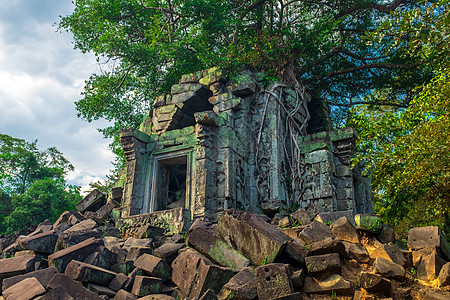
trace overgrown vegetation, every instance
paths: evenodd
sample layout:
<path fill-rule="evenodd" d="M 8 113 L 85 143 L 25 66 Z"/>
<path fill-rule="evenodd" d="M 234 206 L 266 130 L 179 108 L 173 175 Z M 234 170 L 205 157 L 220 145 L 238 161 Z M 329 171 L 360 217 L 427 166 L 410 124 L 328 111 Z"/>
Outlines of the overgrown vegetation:
<path fill-rule="evenodd" d="M 63 211 L 75 208 L 75 204 L 81 200 L 78 187 L 67 185 L 64 177 L 73 167 L 65 157 L 54 147 L 42 151 L 37 148 L 37 141 L 31 142 L 15 138 L 5 134 L 0 134 L 0 234 L 9 234 L 25 228 L 32 224 L 37 224 L 47 219 L 55 221 Z"/>

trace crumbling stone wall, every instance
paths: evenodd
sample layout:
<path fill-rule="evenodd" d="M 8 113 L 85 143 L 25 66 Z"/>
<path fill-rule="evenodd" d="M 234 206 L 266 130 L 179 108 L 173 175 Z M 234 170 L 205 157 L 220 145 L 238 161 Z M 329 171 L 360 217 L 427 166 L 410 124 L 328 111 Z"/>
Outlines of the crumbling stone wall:
<path fill-rule="evenodd" d="M 172 87 L 170 94 L 159 96 L 139 129 L 122 132 L 121 139 L 126 155 L 126 178 L 124 186 L 124 195 L 121 206 L 122 216 L 141 214 L 172 208 L 183 208 L 189 212 L 191 218 L 204 218 L 216 221 L 223 210 L 231 208 L 249 209 L 271 199 L 279 199 L 282 203 L 291 204 L 299 200 L 299 205 L 314 212 L 342 210 L 354 210 L 363 207 L 370 212 L 371 203 L 365 183 L 349 168 L 349 160 L 353 150 L 355 135 L 349 130 L 334 132 L 317 132 L 326 129 L 329 120 L 316 120 L 329 114 L 329 110 L 314 113 L 309 129 L 316 133 L 309 135 L 305 125 L 310 120 L 306 107 L 298 107 L 291 117 L 300 138 L 294 141 L 288 139 L 287 114 L 296 104 L 295 92 L 292 88 L 270 89 L 276 84 L 266 82 L 262 76 L 247 71 L 238 76 L 229 77 L 216 68 L 182 76 L 180 82 Z M 294 144 L 300 145 L 303 166 L 302 174 L 304 184 L 292 185 L 288 165 L 296 160 L 293 152 L 288 150 Z M 183 185 L 173 183 L 174 168 L 186 173 Z M 183 186 L 172 201 L 167 195 L 172 185 Z M 323 103 L 308 106 L 323 107 Z M 267 90 L 274 92 L 268 97 Z"/>

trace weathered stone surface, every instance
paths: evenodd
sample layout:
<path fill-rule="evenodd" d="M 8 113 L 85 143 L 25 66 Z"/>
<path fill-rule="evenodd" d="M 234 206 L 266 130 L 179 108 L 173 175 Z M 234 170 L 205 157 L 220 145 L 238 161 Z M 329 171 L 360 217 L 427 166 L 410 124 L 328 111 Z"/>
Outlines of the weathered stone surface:
<path fill-rule="evenodd" d="M 260 205 L 260 207 L 263 213 L 268 216 L 272 218 L 279 210 L 280 208 L 280 200 L 278 199 L 270 199 L 272 200 L 263 201 Z"/>
<path fill-rule="evenodd" d="M 382 230 L 383 224 L 381 218 L 379 215 L 369 214 L 356 214 L 354 218 L 356 225 L 356 229 L 367 231 L 373 233 L 378 233 Z"/>
<path fill-rule="evenodd" d="M 306 266 L 309 274 L 314 275 L 319 275 L 320 272 L 322 275 L 327 274 L 326 278 L 331 273 L 336 273 L 340 272 L 341 266 L 340 261 L 339 254 L 335 253 L 331 253 L 329 254 L 310 256 L 306 257 L 305 260 Z"/>
<path fill-rule="evenodd" d="M 356 224 L 354 221 L 354 215 L 353 211 L 349 210 L 346 211 L 338 211 L 322 212 L 317 215 L 314 219 L 324 224 L 329 226 L 338 220 L 342 218 L 346 218 L 354 227 Z"/>
<path fill-rule="evenodd" d="M 413 265 L 416 269 L 418 265 L 422 258 L 431 254 L 439 252 L 437 251 L 439 250 L 435 247 L 428 247 L 430 248 L 425 248 L 415 251 L 412 252 L 412 267 Z"/>
<path fill-rule="evenodd" d="M 243 269 L 230 279 L 227 284 L 225 284 L 218 295 L 218 298 L 222 300 L 225 299 L 231 299 L 252 300 L 257 298 L 257 293 L 255 277 L 255 271 L 252 267 L 248 267 Z"/>
<path fill-rule="evenodd" d="M 2 289 L 4 290 L 21 281 L 27 278 L 35 277 L 41 284 L 42 286 L 46 287 L 48 283 L 52 278 L 58 271 L 56 268 L 52 267 L 44 269 L 35 271 L 26 273 L 26 274 L 14 276 L 13 277 L 5 278 L 3 281 Z"/>
<path fill-rule="evenodd" d="M 381 243 L 385 244 L 389 243 L 393 243 L 395 239 L 395 235 L 394 230 L 392 226 L 388 224 L 384 224 L 380 232 L 377 237 L 377 238 Z"/>
<path fill-rule="evenodd" d="M 170 278 L 171 274 L 171 267 L 164 261 L 160 258 L 149 254 L 142 254 L 134 263 L 135 266 L 140 268 L 152 276 L 160 278 L 165 282 Z"/>
<path fill-rule="evenodd" d="M 165 232 L 163 228 L 152 226 L 147 224 L 143 226 L 136 228 L 135 232 L 133 236 L 138 239 L 143 239 L 150 238 L 155 239 L 155 238 L 164 236 L 164 232 Z"/>
<path fill-rule="evenodd" d="M 45 293 L 46 291 L 45 289 L 37 279 L 33 277 L 27 278 L 15 284 L 3 291 L 3 295 L 6 300 L 28 300 Z"/>
<path fill-rule="evenodd" d="M 299 239 L 300 239 L 306 244 L 311 244 L 311 243 L 320 241 L 330 237 L 333 237 L 333 235 L 330 228 L 322 223 L 316 220 L 314 221 L 308 225 L 306 227 L 299 235 Z"/>
<path fill-rule="evenodd" d="M 49 254 L 54 252 L 55 246 L 58 239 L 58 235 L 53 231 L 50 231 L 42 233 L 36 235 L 19 240 L 18 243 L 23 249 L 31 250 L 35 251 Z"/>
<path fill-rule="evenodd" d="M 107 248 L 101 246 L 98 248 L 102 249 L 103 247 L 103 251 L 98 251 L 91 254 L 82 262 L 84 262 L 88 264 L 97 266 L 102 268 L 109 269 L 117 260 L 118 255 L 108 250 Z"/>
<path fill-rule="evenodd" d="M 389 296 L 392 294 L 392 286 L 390 280 L 383 278 L 381 275 L 368 272 L 361 272 L 360 281 L 360 283 L 361 287 L 368 291 L 376 293 L 380 293 Z"/>
<path fill-rule="evenodd" d="M 305 257 L 307 256 L 308 252 L 308 251 L 305 246 L 304 246 L 297 242 L 293 241 L 289 241 L 286 245 L 284 252 L 288 257 L 294 260 L 300 264 L 300 265 L 304 265 L 305 263 Z"/>
<path fill-rule="evenodd" d="M 277 228 L 267 223 L 255 215 L 245 213 L 241 211 L 230 210 L 223 213 L 219 221 L 218 230 L 221 237 L 256 265 L 260 265 L 264 263 L 270 263 L 274 261 L 284 249 L 290 238 L 284 234 Z"/>
<path fill-rule="evenodd" d="M 82 199 L 76 206 L 79 211 L 83 213 L 84 212 L 88 210 L 91 211 L 95 211 L 105 204 L 106 198 L 104 194 L 99 191 L 99 190 L 96 189 Z"/>
<path fill-rule="evenodd" d="M 412 228 L 408 233 L 408 245 L 409 249 L 414 251 L 419 250 L 425 248 L 433 247 L 437 247 L 443 256 L 444 255 L 450 261 L 450 248 L 446 240 L 439 227 L 435 226 L 429 226 L 427 227 Z"/>
<path fill-rule="evenodd" d="M 382 244 L 378 247 L 373 248 L 369 247 L 367 248 L 369 255 L 372 259 L 374 259 L 378 257 L 382 257 L 386 259 L 390 260 L 402 266 L 405 266 L 407 262 L 402 252 L 397 245 L 393 244 L 394 243 L 391 243 L 387 244 Z"/>
<path fill-rule="evenodd" d="M 154 255 L 161 258 L 168 263 L 172 263 L 178 254 L 178 251 L 185 247 L 185 245 L 180 243 L 166 243 L 154 250 Z"/>
<path fill-rule="evenodd" d="M 53 300 L 57 299 L 58 300 L 75 300 L 74 298 L 70 296 L 62 286 L 57 286 L 44 295 L 34 299 L 37 300 Z"/>
<path fill-rule="evenodd" d="M 277 263 L 274 263 L 262 266 L 255 269 L 256 275 L 255 279 L 257 289 L 258 299 L 263 300 L 270 299 L 281 296 L 287 295 L 292 293 L 293 291 L 292 283 L 290 279 L 290 272 L 289 265 Z"/>
<path fill-rule="evenodd" d="M 133 261 L 129 261 L 125 260 L 117 263 L 111 266 L 110 269 L 112 271 L 118 273 L 128 274 L 135 268 L 134 263 Z"/>
<path fill-rule="evenodd" d="M 116 273 L 99 267 L 87 264 L 76 260 L 72 260 L 67 266 L 65 270 L 65 274 L 74 280 L 83 282 L 84 283 L 92 283 L 101 285 L 108 286 L 111 281 L 116 277 Z"/>
<path fill-rule="evenodd" d="M 57 268 L 60 272 L 64 272 L 67 265 L 70 261 L 75 260 L 81 261 L 85 259 L 89 254 L 98 250 L 98 246 L 103 246 L 103 240 L 99 239 L 90 238 L 82 242 L 62 250 L 56 252 L 48 257 L 49 265 Z"/>
<path fill-rule="evenodd" d="M 97 231 L 98 227 L 93 230 L 85 230 L 79 231 L 65 232 L 59 233 L 59 236 L 57 242 L 55 246 L 55 251 L 57 251 L 73 246 L 86 240 L 91 238 L 95 238 L 98 239 L 102 237 L 102 233 L 98 230 Z"/>
<path fill-rule="evenodd" d="M 218 299 L 216 294 L 210 289 L 208 289 L 201 297 L 199 300 L 216 300 Z"/>
<path fill-rule="evenodd" d="M 442 268 L 446 262 L 446 261 L 441 258 L 436 252 L 433 252 L 432 254 L 425 256 L 422 257 L 417 266 L 417 277 L 422 280 L 433 280 L 437 278 Z"/>
<path fill-rule="evenodd" d="M 150 247 L 152 242 L 152 239 L 148 238 L 143 239 L 139 239 L 131 237 L 127 239 L 123 245 L 123 248 L 128 251 L 133 247 Z"/>
<path fill-rule="evenodd" d="M 294 289 L 294 291 L 298 291 L 302 290 L 302 289 L 306 275 L 306 271 L 305 269 L 302 269 L 292 272 L 291 279 L 292 284 Z"/>
<path fill-rule="evenodd" d="M 303 209 L 298 209 L 298 210 L 294 212 L 290 215 L 293 221 L 293 224 L 300 225 L 307 225 L 311 223 L 311 218 L 307 212 Z"/>
<path fill-rule="evenodd" d="M 142 297 L 150 294 L 154 294 L 159 292 L 162 290 L 163 286 L 162 280 L 160 278 L 143 276 L 136 276 L 134 280 L 134 282 L 132 290 L 132 294 L 136 295 L 138 297 Z"/>
<path fill-rule="evenodd" d="M 192 245 L 196 250 L 208 257 L 208 258 L 222 266 L 229 267 L 235 272 L 237 272 L 250 265 L 250 261 L 237 251 L 219 238 L 216 231 L 202 227 L 195 229 L 188 235 L 187 242 Z"/>
<path fill-rule="evenodd" d="M 345 257 L 346 256 L 345 247 L 341 241 L 336 239 L 332 237 L 333 238 L 327 238 L 321 241 L 311 243 L 310 248 L 308 254 L 308 256 L 317 255 L 319 255 L 331 253 L 338 253 L 341 257 Z"/>
<path fill-rule="evenodd" d="M 288 216 L 285 217 L 279 220 L 278 225 L 281 228 L 286 228 L 291 226 L 292 225 L 292 221 L 290 217 Z"/>
<path fill-rule="evenodd" d="M 126 291 L 122 289 L 120 290 L 119 290 L 113 299 L 116 300 L 136 300 L 137 298 L 136 296 L 131 293 Z"/>
<path fill-rule="evenodd" d="M 141 255 L 146 254 L 153 254 L 153 249 L 149 247 L 136 246 L 132 246 L 134 247 L 129 248 L 126 260 L 130 260 L 134 261 L 138 259 Z"/>
<path fill-rule="evenodd" d="M 104 205 L 100 208 L 94 213 L 93 214 L 91 218 L 98 224 L 103 224 L 103 223 L 110 215 L 112 211 L 115 207 L 116 206 L 113 201 L 109 200 L 111 201 L 107 201 L 105 205 Z"/>
<path fill-rule="evenodd" d="M 419 291 L 418 295 L 420 300 L 446 300 L 450 299 L 450 292 L 423 289 Z"/>
<path fill-rule="evenodd" d="M 172 280 L 188 298 L 198 298 L 209 289 L 212 289 L 217 294 L 221 289 L 229 280 L 234 275 L 232 270 L 228 268 L 217 266 L 194 250 L 192 249 L 188 249 L 182 253 L 172 262 Z"/>
<path fill-rule="evenodd" d="M 57 229 L 59 227 L 63 224 L 67 224 L 71 226 L 86 219 L 86 218 L 77 211 L 65 211 L 55 222 L 53 225 L 53 229 Z"/>
<path fill-rule="evenodd" d="M 109 297 L 109 298 L 113 298 L 116 294 L 116 292 L 112 290 L 107 287 L 90 283 L 88 285 L 88 289 L 99 295 L 105 295 Z"/>
<path fill-rule="evenodd" d="M 74 225 L 66 230 L 64 231 L 67 232 L 84 231 L 91 230 L 98 226 L 96 222 L 94 220 L 90 219 L 86 219 L 86 220 L 80 222 Z"/>
<path fill-rule="evenodd" d="M 333 291 L 340 294 L 344 293 L 348 293 L 352 291 L 351 283 L 343 278 L 343 277 L 337 274 L 333 274 L 324 280 L 320 280 L 312 277 L 306 277 L 304 283 L 303 287 L 303 291 L 307 293 L 317 293 L 319 294 L 324 293 L 329 294 Z"/>
<path fill-rule="evenodd" d="M 27 273 L 28 272 L 34 271 L 35 266 L 36 256 L 21 256 L 17 257 L 3 259 L 0 260 L 0 283 L 6 278 Z"/>
<path fill-rule="evenodd" d="M 116 292 L 117 292 L 123 288 L 127 283 L 130 279 L 129 277 L 122 273 L 118 273 L 111 281 L 108 286 L 110 289 Z"/>
<path fill-rule="evenodd" d="M 439 274 L 438 279 L 439 286 L 449 286 L 450 284 L 450 262 L 447 262 L 441 269 Z"/>
<path fill-rule="evenodd" d="M 66 292 L 74 299 L 79 300 L 77 299 L 102 300 L 98 295 L 87 289 L 81 285 L 77 283 L 66 275 L 64 274 L 55 274 L 54 276 L 47 286 L 47 288 L 54 289 L 59 286 L 63 287 Z"/>
<path fill-rule="evenodd" d="M 368 263 L 370 260 L 369 254 L 363 244 L 356 244 L 345 242 L 343 242 L 344 247 L 345 245 L 345 250 L 347 254 L 347 257 L 361 263 Z"/>
<path fill-rule="evenodd" d="M 381 257 L 377 257 L 374 262 L 372 270 L 376 273 L 388 278 L 392 278 L 401 281 L 403 281 L 405 276 L 405 269 L 401 266 L 400 265 L 395 263 L 390 260 L 385 259 Z"/>
<path fill-rule="evenodd" d="M 358 233 L 354 227 L 348 220 L 346 217 L 342 217 L 335 221 L 331 226 L 333 235 L 340 240 L 345 241 L 352 243 L 359 243 L 359 237 Z"/>
<path fill-rule="evenodd" d="M 162 294 L 152 294 L 138 299 L 143 300 L 174 300 L 177 299 L 173 297 L 168 295 Z M 201 300 L 203 298 L 199 299 Z"/>

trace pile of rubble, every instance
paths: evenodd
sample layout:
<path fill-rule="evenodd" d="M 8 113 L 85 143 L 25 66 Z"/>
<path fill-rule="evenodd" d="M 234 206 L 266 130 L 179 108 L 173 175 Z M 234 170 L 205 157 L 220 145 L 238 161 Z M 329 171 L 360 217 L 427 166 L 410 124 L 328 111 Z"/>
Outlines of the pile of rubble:
<path fill-rule="evenodd" d="M 115 205 L 113 199 L 98 205 L 101 193 L 95 192 L 77 206 L 80 211 L 64 212 L 55 223 L 43 222 L 29 234 L 0 239 L 0 245 L 4 258 L 0 260 L 0 279 L 3 299 L 209 299 L 428 299 L 450 299 L 450 293 L 446 290 L 450 284 L 450 249 L 438 227 L 415 228 L 409 231 L 408 250 L 402 250 L 394 240 L 393 230 L 374 215 L 354 215 L 349 212 L 320 213 L 312 219 L 302 208 L 290 214 L 255 214 L 234 210 L 223 212 L 217 225 L 197 219 L 187 232 L 167 236 L 163 229 L 146 225 L 127 238 L 113 225 L 111 214 Z"/>

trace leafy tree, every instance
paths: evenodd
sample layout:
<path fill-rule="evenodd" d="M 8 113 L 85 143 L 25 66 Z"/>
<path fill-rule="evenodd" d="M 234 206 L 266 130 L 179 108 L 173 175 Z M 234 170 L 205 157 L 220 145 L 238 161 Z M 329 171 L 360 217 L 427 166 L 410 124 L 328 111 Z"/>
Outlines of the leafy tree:
<path fill-rule="evenodd" d="M 424 225 L 440 225 L 448 235 L 450 231 L 450 154 L 448 150 L 450 146 L 450 83 L 450 39 L 448 34 L 450 26 L 449 0 L 442 0 L 411 11 L 397 14 L 393 20 L 385 23 L 373 36 L 374 40 L 385 35 L 394 37 L 389 47 L 396 47 L 403 36 L 409 36 L 408 50 L 412 55 L 420 57 L 424 63 L 433 69 L 432 80 L 414 89 L 415 95 L 407 109 L 365 106 L 354 110 L 355 115 L 350 124 L 358 129 L 360 135 L 358 147 L 360 153 L 358 159 L 367 161 L 367 167 L 371 172 L 376 193 L 375 200 L 376 209 L 389 222 L 397 226 L 397 233 L 404 238 L 409 227 Z M 386 98 L 387 94 L 383 89 L 370 96 L 374 98 Z"/>
<path fill-rule="evenodd" d="M 377 103 L 407 106 L 411 98 L 411 87 L 430 78 L 430 72 L 423 66 L 419 72 L 415 71 L 422 63 L 414 56 L 409 56 L 404 44 L 394 49 L 387 49 L 384 45 L 389 36 L 380 41 L 366 42 L 366 33 L 376 30 L 384 21 L 392 18 L 390 13 L 396 10 L 411 10 L 417 1 L 397 0 L 390 1 L 372 0 L 314 0 L 310 1 L 258 0 L 228 1 L 210 0 L 76 0 L 74 13 L 61 18 L 60 29 L 70 31 L 74 37 L 74 46 L 84 52 L 93 52 L 101 62 L 105 62 L 103 70 L 98 74 L 93 74 L 86 83 L 82 99 L 76 103 L 79 116 L 89 121 L 104 118 L 114 122 L 113 126 L 103 129 L 104 135 L 111 136 L 125 127 L 136 127 L 155 95 L 165 92 L 183 74 L 217 66 L 236 71 L 243 67 L 265 72 L 269 76 L 276 76 L 284 82 L 299 87 L 306 86 L 310 92 L 337 107 L 347 108 L 364 102 L 362 96 L 374 89 L 389 87 L 391 95 L 404 95 L 393 102 L 389 98 Z"/>
<path fill-rule="evenodd" d="M 32 224 L 40 223 L 46 219 L 55 220 L 63 211 L 73 209 L 75 205 L 81 198 L 78 188 L 66 184 L 64 177 L 73 167 L 65 157 L 56 148 L 52 147 L 42 151 L 37 148 L 37 141 L 29 142 L 0 133 L 0 233 L 11 233 Z"/>

